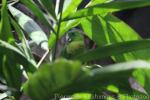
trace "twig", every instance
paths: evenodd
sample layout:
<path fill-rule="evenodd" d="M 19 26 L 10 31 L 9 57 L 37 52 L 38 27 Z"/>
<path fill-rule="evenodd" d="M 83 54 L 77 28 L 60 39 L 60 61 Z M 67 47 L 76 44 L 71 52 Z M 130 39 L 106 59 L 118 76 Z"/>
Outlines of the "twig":
<path fill-rule="evenodd" d="M 39 68 L 39 67 L 42 63 L 46 57 L 49 53 L 49 50 L 47 50 L 39 62 L 38 61 L 37 68 Z"/>

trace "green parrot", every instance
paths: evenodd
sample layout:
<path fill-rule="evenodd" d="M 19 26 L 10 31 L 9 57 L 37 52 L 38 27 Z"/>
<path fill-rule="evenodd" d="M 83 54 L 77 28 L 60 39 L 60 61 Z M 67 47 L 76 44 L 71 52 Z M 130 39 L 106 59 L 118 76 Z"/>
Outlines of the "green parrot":
<path fill-rule="evenodd" d="M 83 34 L 81 32 L 75 31 L 76 32 L 72 32 L 68 33 L 67 37 L 67 39 L 68 37 L 67 42 L 64 47 L 61 53 L 61 56 L 68 59 L 76 56 L 77 55 L 82 53 L 86 51 L 86 47 L 85 46 Z"/>

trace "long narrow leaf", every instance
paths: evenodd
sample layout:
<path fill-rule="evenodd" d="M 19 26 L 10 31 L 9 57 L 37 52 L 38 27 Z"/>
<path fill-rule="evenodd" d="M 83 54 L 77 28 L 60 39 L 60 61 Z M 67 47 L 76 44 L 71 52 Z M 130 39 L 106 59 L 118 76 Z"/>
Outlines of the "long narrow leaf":
<path fill-rule="evenodd" d="M 96 48 L 98 49 L 92 50 L 90 51 L 77 56 L 78 57 L 73 58 L 84 62 L 85 62 L 93 60 L 102 58 L 112 56 L 120 55 L 120 54 L 129 52 L 136 51 L 144 49 L 150 48 L 150 40 L 141 40 L 137 41 L 131 41 L 120 43 L 113 44 L 102 47 Z"/>
<path fill-rule="evenodd" d="M 28 16 L 23 13 L 17 9 L 10 5 L 9 4 L 9 9 L 12 14 L 18 22 L 22 29 L 28 33 L 30 37 L 33 41 L 34 42 L 38 45 L 45 50 L 48 50 L 48 39 L 46 35 L 43 31 L 38 25 L 35 21 Z"/>
<path fill-rule="evenodd" d="M 54 33 L 55 33 L 55 31 L 53 27 L 45 17 L 44 14 L 35 3 L 31 0 L 20 0 L 21 4 L 22 3 L 30 9 L 37 17 L 44 25 L 49 26 Z"/>
<path fill-rule="evenodd" d="M 150 82 L 149 80 L 150 76 L 148 73 L 150 70 L 150 64 L 149 62 L 141 61 L 133 61 L 131 62 L 122 63 L 106 66 L 102 68 L 98 68 L 93 70 L 88 74 L 90 75 L 86 75 L 82 77 L 72 85 L 70 86 L 74 86 L 75 84 L 75 88 L 71 89 L 68 88 L 68 91 L 79 91 L 81 90 L 93 93 L 98 93 L 98 94 L 106 89 L 109 85 L 113 85 L 117 87 L 119 89 L 119 93 L 126 93 L 130 95 L 131 96 L 135 94 L 137 90 L 132 88 L 133 83 L 131 84 L 130 85 L 131 79 L 135 80 L 137 85 L 134 86 L 134 88 L 137 88 L 137 86 L 140 86 L 142 91 L 142 88 L 144 88 L 143 93 L 141 93 L 141 95 L 144 94 L 147 96 L 149 96 L 150 94 L 149 90 L 150 86 L 149 87 Z"/>
<path fill-rule="evenodd" d="M 119 19 L 114 16 L 110 14 L 108 14 L 108 15 L 104 17 L 100 16 L 86 17 L 88 18 L 83 19 L 81 23 L 84 30 L 87 36 L 94 41 L 100 47 L 104 45 L 115 43 L 127 41 L 137 40 L 141 40 L 142 39 L 138 34 L 137 32 L 136 32 L 125 23 Z M 114 60 L 119 62 L 122 61 L 127 61 L 135 59 L 140 59 L 149 60 L 149 56 L 147 54 L 149 51 L 149 49 L 145 49 L 137 52 L 132 52 L 124 54 L 117 56 L 113 57 Z"/>
<path fill-rule="evenodd" d="M 75 12 L 77 9 L 82 0 L 65 0 L 64 2 L 63 15 L 64 18 L 70 14 Z"/>
<path fill-rule="evenodd" d="M 16 90 L 12 91 L 12 95 L 16 97 L 17 98 L 19 98 L 19 94 L 18 94 L 20 90 L 22 82 L 22 71 L 20 67 L 23 66 L 25 70 L 28 74 L 32 75 L 36 70 L 35 66 L 28 60 L 26 59 L 22 53 L 23 52 L 21 52 L 16 48 L 9 44 L 5 42 L 0 40 L 0 65 L 1 73 L 0 73 L 2 78 L 6 81 L 6 84 L 10 87 L 15 89 Z"/>
<path fill-rule="evenodd" d="M 22 42 L 21 43 L 22 45 L 21 46 L 23 50 L 23 52 L 27 59 L 31 61 L 31 63 L 32 61 L 35 66 L 36 63 L 32 54 L 32 52 L 28 43 L 27 42 L 27 41 L 22 30 L 19 26 L 15 21 L 15 20 L 11 18 L 11 22 L 16 32 L 18 33 L 19 37 L 19 38 Z"/>
<path fill-rule="evenodd" d="M 121 0 L 119 1 L 114 1 L 102 4 L 99 4 L 92 6 L 86 8 L 78 11 L 75 13 L 70 14 L 68 17 L 64 18 L 64 20 L 69 20 L 73 19 L 78 18 L 89 16 L 97 15 L 100 14 L 101 16 L 105 16 L 107 14 L 111 12 L 114 12 L 122 10 L 135 8 L 140 7 L 148 6 L 150 5 L 150 1 L 148 0 L 131 0 L 123 1 L 125 0 Z"/>
<path fill-rule="evenodd" d="M 1 16 L 0 30 L 0 38 L 5 41 L 7 41 L 11 43 L 14 42 L 13 35 L 11 31 L 11 28 L 9 20 L 7 8 L 7 3 L 6 5 L 7 1 L 8 0 L 2 0 Z"/>
<path fill-rule="evenodd" d="M 17 62 L 24 66 L 24 68 L 28 73 L 32 73 L 36 71 L 36 67 L 29 61 L 24 57 L 24 53 L 23 55 L 22 52 L 20 50 L 13 46 L 1 40 L 0 41 L 0 53 L 1 55 L 6 54 L 8 53 L 4 51 L 6 51 L 13 52 L 11 53 L 15 56 L 13 57 L 16 57 Z"/>
<path fill-rule="evenodd" d="M 42 5 L 45 9 L 46 7 L 47 12 L 49 12 L 50 16 L 51 14 L 56 21 L 57 18 L 55 12 L 54 3 L 53 5 L 53 0 L 46 0 L 48 1 L 44 0 L 38 0 Z"/>

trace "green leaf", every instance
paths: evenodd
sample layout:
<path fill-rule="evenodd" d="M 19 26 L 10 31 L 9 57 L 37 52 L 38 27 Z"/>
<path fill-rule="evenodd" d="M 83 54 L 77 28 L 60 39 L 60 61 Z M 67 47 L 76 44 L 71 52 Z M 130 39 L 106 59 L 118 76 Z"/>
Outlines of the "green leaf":
<path fill-rule="evenodd" d="M 34 14 L 44 25 L 50 27 L 48 28 L 52 28 L 51 29 L 55 34 L 55 29 L 54 31 L 52 24 L 51 26 L 51 22 L 50 24 L 49 21 L 45 18 L 44 14 L 35 3 L 31 0 L 20 0 L 21 4 L 22 3 L 31 10 Z"/>
<path fill-rule="evenodd" d="M 3 100 L 4 99 L 5 100 L 9 95 L 10 97 L 10 93 L 9 92 L 5 92 L 1 94 L 0 95 L 0 99 Z M 13 98 L 12 100 L 14 100 Z"/>
<path fill-rule="evenodd" d="M 70 13 L 74 13 L 77 9 L 78 5 L 80 4 L 82 0 L 65 0 L 64 3 L 63 14 L 63 18 L 64 18 L 70 14 Z"/>
<path fill-rule="evenodd" d="M 122 21 L 115 17 L 111 15 L 107 15 L 107 16 L 103 18 L 104 17 L 98 16 L 88 17 L 84 19 L 83 18 L 81 23 L 84 30 L 87 36 L 91 39 L 95 41 L 98 46 L 102 46 L 106 44 L 109 44 L 118 42 L 134 40 L 138 40 L 142 38 L 137 34 L 139 33 L 137 33 L 126 24 Z"/>
<path fill-rule="evenodd" d="M 137 40 L 141 40 L 142 39 L 137 32 L 136 32 L 128 25 L 124 22 L 122 21 L 118 18 L 110 14 L 105 17 L 104 18 L 100 17 L 98 17 L 102 19 L 101 20 L 106 22 L 107 26 L 105 27 L 108 27 L 108 32 L 110 35 L 111 31 L 113 31 L 111 32 L 115 35 L 113 36 L 112 34 L 112 37 L 116 38 L 116 41 L 120 42 L 123 41 Z M 115 40 L 113 41 L 113 39 L 111 40 L 111 39 L 109 40 L 114 42 L 115 42 Z M 111 37 L 111 35 L 109 36 Z"/>
<path fill-rule="evenodd" d="M 75 0 L 77 1 L 73 0 L 64 0 L 63 15 L 64 16 L 66 16 L 72 12 L 75 12 L 78 6 L 81 1 L 82 0 Z M 66 32 L 73 27 L 77 26 L 80 22 L 80 18 L 79 20 L 72 20 L 63 22 L 63 20 L 61 23 L 59 37 L 60 38 L 65 35 Z M 49 44 L 49 48 L 52 48 L 56 40 L 56 36 L 55 33 L 52 32 L 49 39 L 48 44 Z M 57 29 L 57 25 L 55 28 Z M 59 5 L 58 3 L 57 6 Z M 58 1 L 60 0 L 56 0 Z"/>
<path fill-rule="evenodd" d="M 0 30 L 0 37 L 1 39 L 10 43 L 13 43 L 14 41 L 12 31 L 11 33 L 11 28 L 9 20 L 7 8 L 7 3 L 6 5 L 7 1 L 8 0 L 2 0 L 1 16 Z"/>
<path fill-rule="evenodd" d="M 64 3 L 65 0 L 56 0 L 55 8 L 55 12 L 58 18 L 59 18 L 61 13 L 62 13 L 63 9 Z"/>
<path fill-rule="evenodd" d="M 132 74 L 133 78 L 137 81 L 136 82 L 140 84 L 141 85 L 136 87 L 139 87 L 136 89 L 144 92 L 147 92 L 149 96 L 150 94 L 150 89 L 149 91 L 150 86 L 147 84 L 150 84 L 150 82 L 149 78 L 150 78 L 149 74 L 149 70 L 148 69 L 144 71 L 143 71 L 139 69 L 137 70 L 133 73 Z M 146 91 L 145 91 L 142 89 L 140 88 L 143 87 Z M 137 84 L 134 83 L 132 87 Z M 131 82 L 132 82 L 132 81 L 131 80 Z M 141 86 L 141 87 L 140 87 L 140 86 Z"/>
<path fill-rule="evenodd" d="M 81 20 L 80 19 L 78 20 L 72 20 L 64 22 L 61 23 L 60 31 L 59 35 L 59 39 L 60 38 L 65 35 L 66 32 L 70 29 L 77 26 L 78 25 L 79 25 Z M 53 33 L 51 33 L 51 34 L 48 41 L 49 47 L 50 48 L 52 48 L 56 40 L 56 35 Z"/>
<path fill-rule="evenodd" d="M 59 8 L 58 13 L 61 13 L 63 11 L 64 5 L 64 1 L 66 0 L 56 0 L 59 1 Z"/>
<path fill-rule="evenodd" d="M 70 14 L 68 17 L 64 18 L 64 20 L 70 20 L 72 19 L 84 17 L 96 15 L 101 14 L 99 15 L 104 16 L 111 12 L 114 12 L 122 10 L 135 8 L 148 6 L 150 5 L 150 1 L 148 0 L 126 0 L 128 1 L 121 0 L 117 0 L 119 1 L 106 2 L 108 3 L 99 4 L 85 8 L 80 10 L 75 13 Z"/>
<path fill-rule="evenodd" d="M 41 66 L 41 67 L 30 79 L 24 86 L 24 92 L 30 96 L 33 100 L 46 100 L 51 99 L 52 96 L 54 96 L 56 92 L 62 90 L 60 89 L 70 84 L 76 79 L 79 74 L 81 69 L 80 66 L 81 66 L 79 62 L 75 62 L 64 60 L 57 60 L 56 62 L 52 64 L 48 64 Z M 40 91 L 40 96 L 39 94 Z"/>
<path fill-rule="evenodd" d="M 3 61 L 3 57 L 2 56 L 4 55 L 0 53 L 0 66 L 2 66 L 3 62 L 1 61 Z M 3 67 L 0 67 L 0 78 L 1 80 L 3 76 L 4 77 L 2 73 L 3 73 L 2 68 Z"/>
<path fill-rule="evenodd" d="M 106 2 L 110 0 L 91 0 L 91 1 L 88 5 L 88 7 L 91 6 L 98 4 L 101 4 Z"/>
<path fill-rule="evenodd" d="M 88 17 L 84 19 L 82 19 L 81 24 L 84 31 L 86 35 L 98 45 L 98 46 L 102 46 L 108 42 L 106 40 L 107 36 L 107 32 L 106 34 L 107 30 L 105 27 L 106 25 L 105 26 L 106 23 L 97 16 L 92 16 L 94 17 Z"/>
<path fill-rule="evenodd" d="M 99 47 L 103 46 L 104 45 L 115 43 L 127 41 L 138 40 L 142 40 L 142 39 L 135 31 L 122 21 L 117 18 L 114 16 L 110 14 L 105 17 L 98 16 L 88 17 L 86 19 L 82 19 L 82 26 L 85 32 L 90 39 L 94 40 Z M 147 49 L 141 50 L 137 52 L 132 52 L 118 56 L 114 58 L 112 58 L 116 61 L 125 61 L 137 59 L 142 59 L 149 60 L 149 55 L 146 54 L 149 52 L 149 48 Z"/>
<path fill-rule="evenodd" d="M 19 93 L 22 83 L 22 74 L 21 65 L 22 65 L 27 73 L 28 74 L 33 74 L 34 71 L 36 71 L 36 69 L 34 65 L 32 65 L 32 63 L 24 57 L 24 55 L 16 48 L 5 42 L 0 40 L 0 67 L 1 71 L 0 76 L 1 74 L 0 78 L 1 77 L 5 80 L 7 85 L 9 85 L 7 86 L 14 89 L 10 92 L 12 92 L 12 96 L 13 94 L 17 99 L 20 95 Z"/>
<path fill-rule="evenodd" d="M 24 31 L 26 31 L 30 37 L 33 41 L 34 42 L 42 48 L 42 49 L 47 50 L 48 50 L 48 39 L 46 35 L 43 31 L 38 25 L 35 21 L 28 16 L 23 13 L 10 5 L 9 4 L 9 9 L 13 16 L 14 16 L 18 23 Z"/>
<path fill-rule="evenodd" d="M 36 71 L 36 67 L 29 61 L 25 58 L 24 54 L 22 54 L 22 52 L 15 47 L 1 40 L 0 41 L 0 56 L 1 54 L 0 58 L 0 60 L 2 56 L 3 58 L 3 55 L 7 55 L 9 59 L 9 54 L 10 54 L 14 55 L 12 56 L 14 60 L 15 59 L 18 64 L 23 65 L 25 70 L 26 70 L 27 73 L 31 73 L 31 74 Z"/>
<path fill-rule="evenodd" d="M 89 71 L 89 73 L 87 74 L 85 74 L 81 77 L 75 82 L 70 85 L 69 86 L 67 89 L 65 87 L 65 92 L 63 89 L 63 94 L 64 92 L 68 93 L 83 92 L 84 92 L 100 94 L 100 93 L 105 91 L 107 87 L 107 86 L 112 85 L 116 86 L 119 90 L 119 93 L 128 94 L 132 96 L 133 95 L 139 90 L 135 89 L 133 89 L 138 87 L 136 86 L 134 86 L 134 88 L 131 87 L 131 85 L 133 85 L 133 83 L 131 84 L 130 82 L 131 78 L 136 80 L 138 85 L 145 89 L 144 92 L 138 91 L 141 92 L 141 95 L 150 95 L 149 89 L 150 87 L 148 84 L 150 84 L 148 80 L 149 80 L 150 76 L 148 73 L 150 70 L 150 64 L 149 62 L 141 61 L 131 61 L 133 62 L 128 62 L 122 63 L 106 66 L 102 67 L 104 68 L 99 68 Z M 143 85 L 141 85 L 140 80 L 137 78 L 134 77 L 140 77 L 144 78 L 141 80 L 145 80 Z M 133 74 L 138 71 L 140 72 L 137 74 Z M 141 74 L 144 73 L 146 74 Z"/>
<path fill-rule="evenodd" d="M 55 12 L 54 3 L 53 5 L 53 0 L 46 0 L 48 1 L 44 0 L 38 0 L 45 9 L 46 7 L 47 13 L 48 11 L 51 16 L 52 14 L 52 16 L 56 21 L 57 18 Z"/>
<path fill-rule="evenodd" d="M 85 62 L 98 59 L 105 58 L 103 57 L 115 56 L 125 53 L 134 51 L 138 51 L 138 50 L 150 48 L 150 40 L 137 40 L 135 41 L 130 41 L 119 43 L 112 44 L 97 48 L 98 49 L 91 50 L 82 54 L 76 56 L 74 59 L 77 59 L 83 62 Z"/>
<path fill-rule="evenodd" d="M 134 77 L 141 77 L 149 80 L 150 76 L 148 73 L 150 70 L 150 63 L 142 61 L 138 61 L 123 63 L 106 66 L 102 68 L 98 68 L 91 70 L 87 69 L 86 67 L 82 68 L 79 62 L 76 62 L 64 60 L 57 60 L 55 63 L 51 64 L 44 65 L 32 76 L 24 86 L 23 88 L 24 92 L 28 95 L 33 99 L 38 100 L 43 100 L 54 99 L 54 98 L 60 99 L 62 95 L 68 96 L 77 93 L 85 93 L 100 94 L 106 90 L 107 90 L 107 86 L 112 85 L 117 86 L 115 87 L 119 88 L 119 93 L 129 93 L 127 94 L 132 95 L 138 90 L 131 88 L 129 80 L 132 78 L 138 81 L 142 81 L 137 78 Z M 145 81 L 143 87 L 148 86 L 144 93 L 146 93 L 150 94 L 148 91 L 150 88 L 148 85 L 150 84 L 149 81 Z M 137 74 L 133 74 L 139 70 L 141 71 Z M 142 73 L 140 72 L 144 73 L 146 74 L 140 74 Z"/>
<path fill-rule="evenodd" d="M 17 62 L 17 59 L 14 59 L 15 57 L 13 53 L 10 52 L 12 51 L 8 51 L 6 50 L 4 51 L 8 53 L 6 55 L 5 53 L 2 57 L 3 60 L 2 61 L 3 63 L 1 67 L 2 67 L 2 73 L 4 77 L 4 79 L 5 79 L 8 86 L 15 89 L 16 90 L 12 92 L 14 92 L 13 95 L 15 95 L 17 98 L 19 95 L 18 93 L 17 95 L 17 91 L 19 93 L 20 88 L 22 83 L 21 76 L 22 76 L 22 72 L 20 68 L 20 66 Z"/>
<path fill-rule="evenodd" d="M 19 25 L 16 23 L 14 19 L 10 18 L 11 19 L 11 23 L 15 30 L 18 34 L 19 36 L 20 41 L 21 39 L 21 45 L 22 51 L 26 58 L 32 62 L 33 62 L 34 65 L 36 65 L 36 62 L 35 61 L 31 50 L 29 44 L 28 44 L 23 32 Z"/>

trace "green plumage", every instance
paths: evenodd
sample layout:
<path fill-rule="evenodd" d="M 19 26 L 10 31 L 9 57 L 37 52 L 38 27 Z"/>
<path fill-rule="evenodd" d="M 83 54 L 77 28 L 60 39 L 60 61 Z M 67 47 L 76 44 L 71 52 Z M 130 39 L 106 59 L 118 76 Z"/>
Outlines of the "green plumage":
<path fill-rule="evenodd" d="M 71 32 L 73 33 L 69 33 L 68 36 L 68 40 L 65 46 L 62 51 L 61 55 L 66 58 L 71 58 L 79 54 L 84 52 L 86 49 L 85 50 L 84 38 L 82 34 L 78 32 Z"/>

